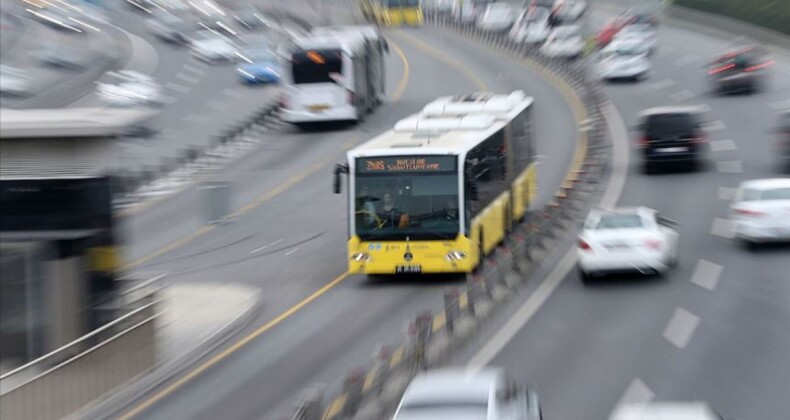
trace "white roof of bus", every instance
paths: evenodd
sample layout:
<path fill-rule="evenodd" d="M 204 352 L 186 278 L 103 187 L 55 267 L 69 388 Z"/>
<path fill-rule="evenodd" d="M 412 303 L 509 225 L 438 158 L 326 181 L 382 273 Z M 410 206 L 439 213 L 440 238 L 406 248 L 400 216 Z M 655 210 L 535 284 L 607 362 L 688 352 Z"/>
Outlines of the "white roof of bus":
<path fill-rule="evenodd" d="M 370 39 L 376 39 L 380 38 L 379 30 L 373 25 L 334 25 L 328 26 L 314 28 L 311 33 L 316 35 L 337 34 L 359 34 Z"/>
<path fill-rule="evenodd" d="M 312 49 L 329 49 L 338 48 L 349 54 L 364 44 L 364 37 L 355 34 L 345 33 L 328 33 L 317 35 L 313 34 L 298 38 L 294 40 L 295 45 L 300 48 L 305 50 Z"/>
<path fill-rule="evenodd" d="M 508 95 L 477 94 L 460 97 L 439 97 L 424 107 L 422 111 L 398 121 L 392 129 L 349 151 L 348 156 L 350 160 L 360 156 L 373 156 L 423 154 L 462 154 L 471 149 L 488 137 L 505 126 L 515 117 L 532 104 L 534 98 L 525 96 L 520 90 Z"/>

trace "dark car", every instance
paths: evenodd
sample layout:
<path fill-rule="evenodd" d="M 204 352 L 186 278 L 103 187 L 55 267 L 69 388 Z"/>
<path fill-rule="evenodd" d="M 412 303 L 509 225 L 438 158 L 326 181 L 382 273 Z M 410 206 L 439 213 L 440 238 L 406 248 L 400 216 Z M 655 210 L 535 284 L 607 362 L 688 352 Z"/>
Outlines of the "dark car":
<path fill-rule="evenodd" d="M 787 110 L 779 115 L 776 131 L 778 138 L 778 143 L 777 152 L 782 160 L 784 170 L 790 172 L 790 110 Z"/>
<path fill-rule="evenodd" d="M 640 136 L 637 141 L 637 146 L 643 150 L 644 168 L 645 173 L 653 174 L 659 166 L 678 164 L 690 165 L 696 170 L 705 160 L 707 137 L 700 119 L 701 110 L 694 107 L 678 107 L 653 108 L 643 111 L 640 115 L 641 120 L 637 128 L 640 132 Z"/>
<path fill-rule="evenodd" d="M 712 89 L 716 93 L 729 93 L 744 92 L 753 93 L 759 91 L 763 85 L 767 69 L 772 63 L 765 52 L 761 48 L 753 47 L 749 47 L 729 52 L 717 58 L 710 64 L 708 72 Z"/>

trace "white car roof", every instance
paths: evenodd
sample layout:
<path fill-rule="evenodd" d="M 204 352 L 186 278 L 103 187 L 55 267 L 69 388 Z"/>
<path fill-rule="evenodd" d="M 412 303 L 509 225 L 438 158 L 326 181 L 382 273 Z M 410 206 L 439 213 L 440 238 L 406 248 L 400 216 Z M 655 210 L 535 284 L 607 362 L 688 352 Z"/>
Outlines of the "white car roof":
<path fill-rule="evenodd" d="M 653 115 L 669 114 L 678 113 L 684 113 L 699 114 L 704 112 L 704 107 L 700 106 L 686 106 L 681 105 L 677 106 L 671 106 L 655 107 L 643 110 L 638 115 L 641 117 L 645 117 Z"/>
<path fill-rule="evenodd" d="M 564 34 L 562 35 L 571 34 L 580 34 L 580 27 L 577 25 L 566 25 L 564 26 L 560 26 L 553 29 L 552 32 L 554 34 Z"/>
<path fill-rule="evenodd" d="M 618 407 L 612 415 L 609 420 L 721 420 L 710 407 L 707 403 L 701 402 L 658 402 L 656 403 L 642 403 L 628 404 Z"/>
<path fill-rule="evenodd" d="M 456 400 L 460 402 L 472 400 L 488 401 L 491 392 L 502 375 L 501 369 L 489 368 L 475 372 L 454 368 L 433 370 L 419 375 L 412 380 L 403 397 L 403 402 L 408 403 Z"/>
<path fill-rule="evenodd" d="M 790 178 L 772 178 L 770 179 L 761 179 L 745 181 L 740 184 L 740 187 L 744 189 L 763 190 L 767 190 L 779 188 L 790 188 Z"/>

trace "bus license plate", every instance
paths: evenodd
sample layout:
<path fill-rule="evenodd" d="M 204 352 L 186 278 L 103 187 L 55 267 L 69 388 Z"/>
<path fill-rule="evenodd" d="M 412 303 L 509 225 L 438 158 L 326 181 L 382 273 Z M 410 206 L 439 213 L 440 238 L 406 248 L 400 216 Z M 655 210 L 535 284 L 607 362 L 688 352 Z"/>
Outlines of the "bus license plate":
<path fill-rule="evenodd" d="M 420 265 L 410 265 L 406 266 L 396 266 L 396 273 L 398 274 L 417 273 L 421 273 L 422 269 Z"/>
<path fill-rule="evenodd" d="M 313 105 L 309 106 L 309 110 L 313 112 L 321 112 L 326 110 L 330 107 L 328 105 L 324 104 L 316 104 L 318 105 Z"/>

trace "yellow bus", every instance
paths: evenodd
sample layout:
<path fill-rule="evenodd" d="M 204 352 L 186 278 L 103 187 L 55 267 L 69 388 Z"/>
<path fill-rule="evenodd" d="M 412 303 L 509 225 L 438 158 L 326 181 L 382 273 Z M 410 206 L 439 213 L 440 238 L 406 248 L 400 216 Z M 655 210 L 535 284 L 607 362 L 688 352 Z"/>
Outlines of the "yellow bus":
<path fill-rule="evenodd" d="M 362 13 L 365 18 L 380 25 L 389 26 L 398 26 L 402 25 L 419 26 L 423 25 L 423 9 L 421 0 L 359 0 L 359 6 Z"/>
<path fill-rule="evenodd" d="M 533 99 L 519 90 L 509 94 L 494 95 L 485 93 L 439 98 L 425 106 L 421 112 L 400 121 L 390 130 L 349 151 L 346 164 L 335 166 L 334 193 L 341 192 L 341 174 L 348 173 L 349 238 L 348 245 L 349 271 L 353 273 L 380 274 L 431 273 L 468 273 L 474 271 L 483 256 L 489 253 L 503 240 L 510 229 L 525 216 L 536 191 L 536 172 L 533 127 Z"/>

